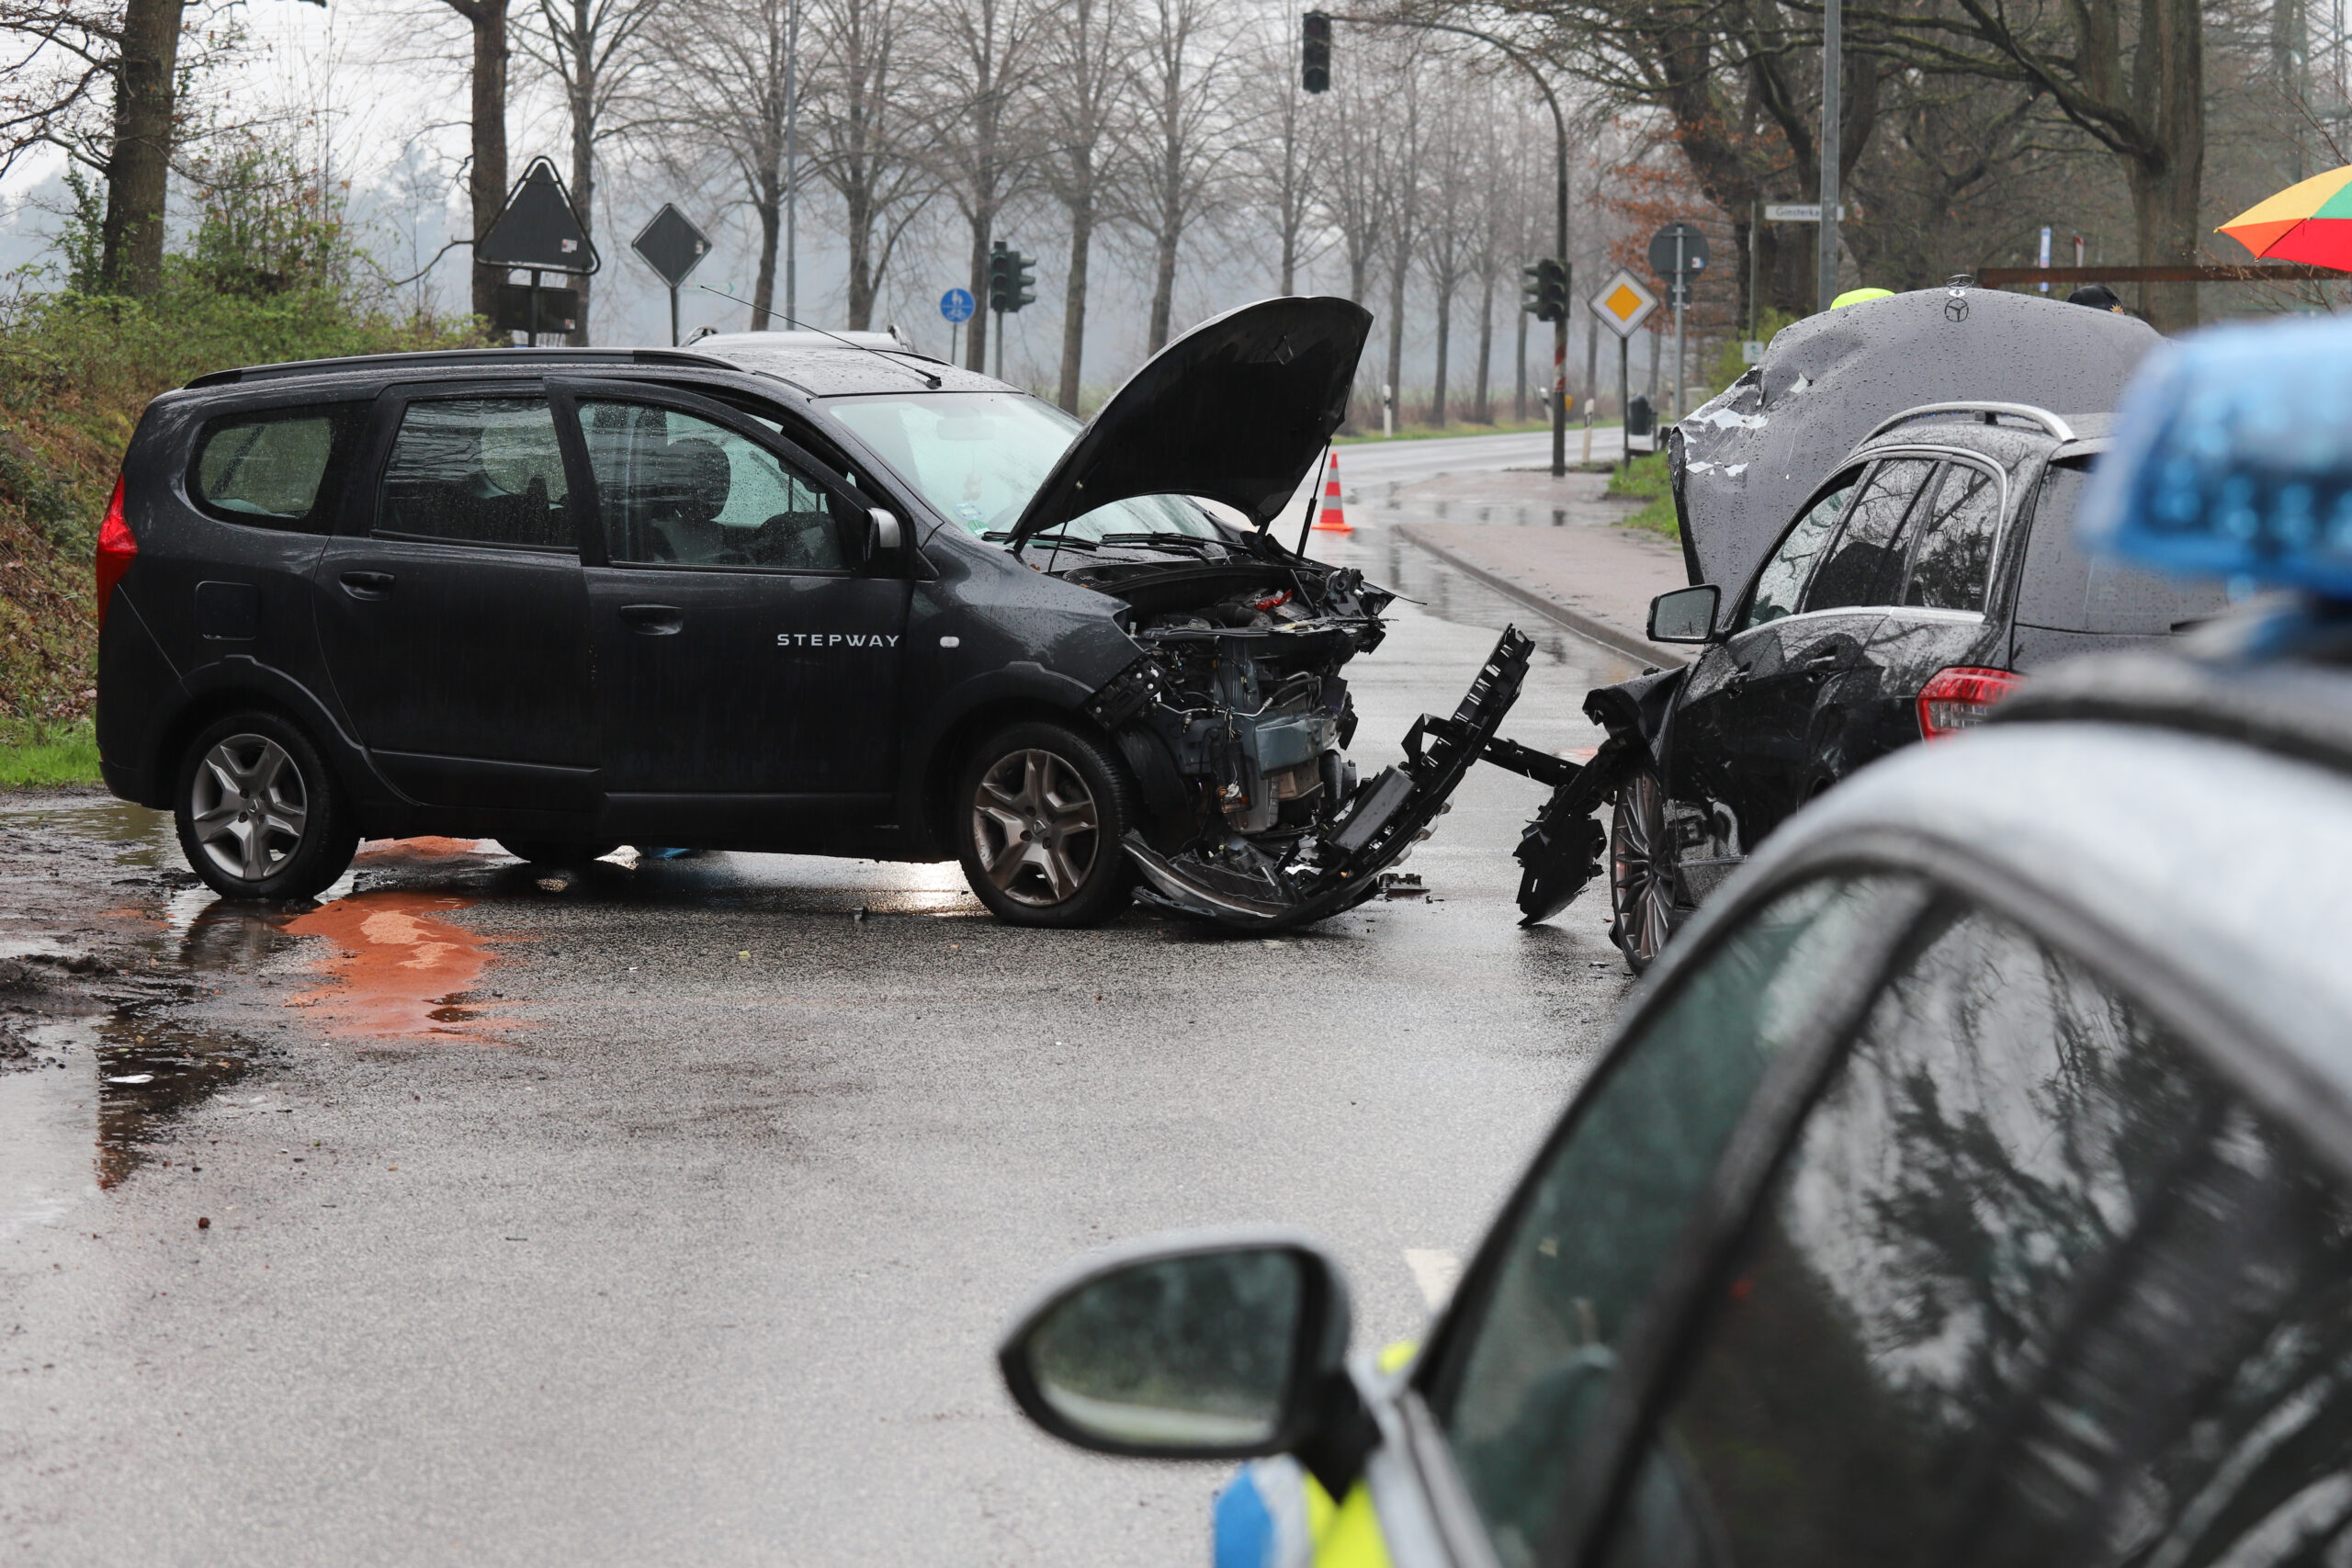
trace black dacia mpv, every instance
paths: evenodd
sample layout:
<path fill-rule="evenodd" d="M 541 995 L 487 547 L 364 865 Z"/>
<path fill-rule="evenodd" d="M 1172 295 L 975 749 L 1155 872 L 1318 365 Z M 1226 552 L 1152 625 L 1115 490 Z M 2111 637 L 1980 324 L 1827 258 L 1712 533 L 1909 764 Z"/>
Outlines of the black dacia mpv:
<path fill-rule="evenodd" d="M 1085 428 L 1026 393 L 888 345 L 797 333 L 706 338 L 694 351 L 493 350 L 326 361 L 222 372 L 155 400 L 131 441 L 99 547 L 98 747 L 115 793 L 174 813 L 193 868 L 224 896 L 283 899 L 319 892 L 343 873 L 360 837 L 490 836 L 526 860 L 581 860 L 625 842 L 960 861 L 978 897 L 1007 920 L 1060 926 L 1104 919 L 1132 894 L 1228 924 L 1296 924 L 1357 902 L 1426 829 L 1515 696 L 1529 645 L 1508 633 L 1457 715 L 1416 725 L 1406 762 L 1360 784 L 1344 750 L 1355 724 L 1341 666 L 1379 643 L 1387 593 L 1275 540 L 1273 525 L 1337 428 L 1371 318 L 1347 300 L 1282 298 L 1202 325 L 1148 363 Z"/>

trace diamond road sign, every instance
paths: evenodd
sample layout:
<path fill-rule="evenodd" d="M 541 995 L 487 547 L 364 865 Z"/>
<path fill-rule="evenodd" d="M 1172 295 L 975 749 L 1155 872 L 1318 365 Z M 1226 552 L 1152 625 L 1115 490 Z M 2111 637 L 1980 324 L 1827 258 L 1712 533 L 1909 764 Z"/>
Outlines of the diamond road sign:
<path fill-rule="evenodd" d="M 552 164 L 545 157 L 534 159 L 511 192 L 503 210 L 475 246 L 476 262 L 486 266 L 591 274 L 598 270 L 599 259 Z"/>
<path fill-rule="evenodd" d="M 632 249 L 673 289 L 679 287 L 710 251 L 711 242 L 673 204 L 665 203 L 632 243 Z"/>
<path fill-rule="evenodd" d="M 1589 308 L 1603 324 L 1622 338 L 1630 337 L 1659 307 L 1658 298 L 1630 272 L 1621 269 L 1588 302 Z"/>

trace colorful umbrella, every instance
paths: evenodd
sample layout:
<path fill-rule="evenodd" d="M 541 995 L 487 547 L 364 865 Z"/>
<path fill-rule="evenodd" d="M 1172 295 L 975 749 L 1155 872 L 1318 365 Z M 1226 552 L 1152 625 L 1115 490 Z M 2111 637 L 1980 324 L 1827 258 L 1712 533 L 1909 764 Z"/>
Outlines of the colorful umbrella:
<path fill-rule="evenodd" d="M 2232 235 L 2258 257 L 2336 268 L 2352 268 L 2352 164 L 2305 180 L 2271 197 L 2220 227 L 2219 231 Z"/>

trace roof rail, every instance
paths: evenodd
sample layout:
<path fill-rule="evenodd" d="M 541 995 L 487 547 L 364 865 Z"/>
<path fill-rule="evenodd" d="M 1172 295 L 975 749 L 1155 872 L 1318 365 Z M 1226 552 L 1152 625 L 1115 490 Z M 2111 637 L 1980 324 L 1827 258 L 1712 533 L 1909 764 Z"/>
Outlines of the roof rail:
<path fill-rule="evenodd" d="M 1881 423 L 1863 438 L 1864 444 L 1909 421 L 1942 415 L 1973 413 L 1985 416 L 1984 423 L 1995 423 L 1997 416 L 2006 415 L 2033 423 L 2062 441 L 2076 440 L 2076 433 L 2061 416 L 2030 405 L 2005 402 L 1964 400 L 1926 404 L 1900 412 Z"/>
<path fill-rule="evenodd" d="M 519 364 L 548 362 L 595 365 L 684 365 L 739 371 L 742 367 L 711 355 L 668 348 L 505 348 L 502 347 L 364 355 L 247 367 L 204 374 L 185 384 L 190 389 L 298 375 L 398 367 L 422 368 L 495 363 Z"/>

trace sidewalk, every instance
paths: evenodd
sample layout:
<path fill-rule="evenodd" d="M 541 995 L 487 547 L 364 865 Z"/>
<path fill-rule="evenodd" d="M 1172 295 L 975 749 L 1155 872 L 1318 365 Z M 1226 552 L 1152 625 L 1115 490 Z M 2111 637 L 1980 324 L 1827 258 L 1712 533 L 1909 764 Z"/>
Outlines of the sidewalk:
<path fill-rule="evenodd" d="M 1690 649 L 1652 643 L 1645 637 L 1649 602 L 1657 594 L 1689 585 L 1679 546 L 1656 535 L 1613 525 L 1642 503 L 1604 495 L 1607 475 L 1572 473 L 1555 480 L 1544 472 L 1504 471 L 1451 475 L 1407 483 L 1349 485 L 1350 512 L 1385 522 L 1403 538 L 1571 630 L 1644 662 L 1672 668 L 1690 662 Z"/>

